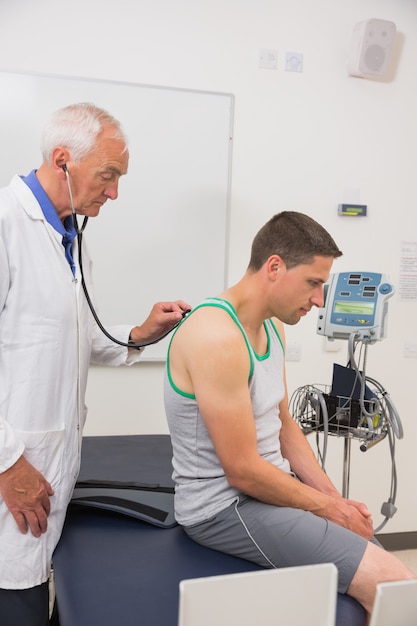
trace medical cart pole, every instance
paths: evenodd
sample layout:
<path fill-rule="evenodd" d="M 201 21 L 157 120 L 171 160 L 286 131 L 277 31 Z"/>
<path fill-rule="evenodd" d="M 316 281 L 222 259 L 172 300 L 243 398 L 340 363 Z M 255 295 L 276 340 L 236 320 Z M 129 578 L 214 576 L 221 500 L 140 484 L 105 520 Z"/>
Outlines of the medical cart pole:
<path fill-rule="evenodd" d="M 349 495 L 350 466 L 351 450 L 351 438 L 348 434 L 344 439 L 344 448 L 343 471 L 342 496 L 347 499 Z"/>

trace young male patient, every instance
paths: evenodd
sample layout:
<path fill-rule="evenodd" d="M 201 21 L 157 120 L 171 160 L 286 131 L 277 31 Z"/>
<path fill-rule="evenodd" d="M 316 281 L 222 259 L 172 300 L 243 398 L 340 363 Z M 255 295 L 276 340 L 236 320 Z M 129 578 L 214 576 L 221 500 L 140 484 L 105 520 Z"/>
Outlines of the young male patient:
<path fill-rule="evenodd" d="M 338 591 L 354 597 L 370 614 L 377 584 L 384 581 L 417 578 L 402 562 L 379 546 L 373 537 L 373 525 L 370 512 L 364 504 L 343 498 L 321 468 L 303 433 L 289 413 L 285 376 L 283 324 L 294 325 L 315 306 L 323 307 L 323 285 L 328 279 L 334 259 L 342 254 L 327 231 L 307 215 L 295 212 L 283 212 L 276 215 L 263 226 L 254 239 L 249 265 L 241 280 L 215 298 L 210 298 L 196 307 L 183 322 L 172 339 L 167 360 L 164 394 L 166 412 L 173 446 L 176 518 L 191 538 L 202 545 L 252 561 L 268 569 L 331 562 L 338 568 Z"/>

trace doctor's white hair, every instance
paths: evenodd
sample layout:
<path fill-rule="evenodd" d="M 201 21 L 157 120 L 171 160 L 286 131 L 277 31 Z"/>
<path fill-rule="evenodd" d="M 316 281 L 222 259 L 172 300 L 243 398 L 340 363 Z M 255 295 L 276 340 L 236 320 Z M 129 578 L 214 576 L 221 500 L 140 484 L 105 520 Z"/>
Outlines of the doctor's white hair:
<path fill-rule="evenodd" d="M 41 138 L 41 149 L 43 160 L 50 165 L 53 151 L 59 145 L 69 150 L 71 160 L 79 162 L 93 150 L 98 136 L 103 129 L 108 126 L 114 127 L 114 138 L 125 143 L 125 150 L 127 149 L 128 141 L 119 121 L 117 120 L 105 110 L 91 103 L 79 103 L 65 107 L 54 112 L 45 126 Z"/>

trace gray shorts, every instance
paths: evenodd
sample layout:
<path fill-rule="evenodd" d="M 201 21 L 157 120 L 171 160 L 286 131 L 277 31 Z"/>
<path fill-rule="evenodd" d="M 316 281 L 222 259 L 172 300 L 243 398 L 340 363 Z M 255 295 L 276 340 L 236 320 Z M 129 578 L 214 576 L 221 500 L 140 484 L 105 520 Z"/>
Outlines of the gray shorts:
<path fill-rule="evenodd" d="M 230 506 L 209 520 L 184 528 L 190 538 L 207 547 L 254 562 L 266 568 L 278 568 L 331 562 L 335 564 L 338 570 L 338 592 L 345 593 L 350 584 L 362 558 L 368 543 L 366 539 L 334 523 L 303 510 L 269 505 L 248 497 L 240 497 Z"/>

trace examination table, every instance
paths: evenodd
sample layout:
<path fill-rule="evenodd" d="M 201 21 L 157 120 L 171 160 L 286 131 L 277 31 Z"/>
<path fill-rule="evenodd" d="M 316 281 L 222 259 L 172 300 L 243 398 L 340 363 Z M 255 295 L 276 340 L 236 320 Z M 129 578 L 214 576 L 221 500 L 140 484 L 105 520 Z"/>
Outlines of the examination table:
<path fill-rule="evenodd" d="M 84 437 L 83 442 L 81 471 L 74 495 L 74 502 L 70 504 L 61 539 L 54 554 L 53 563 L 57 606 L 60 626 L 177 626 L 179 593 L 179 582 L 183 579 L 256 570 L 261 568 L 249 562 L 205 548 L 193 542 L 173 520 L 173 490 L 171 461 L 172 449 L 169 435 L 136 435 L 128 436 Z M 364 626 L 366 613 L 359 604 L 347 596 L 338 594 L 336 626 Z M 145 505 L 135 502 L 132 510 L 123 511 L 123 503 L 129 492 L 126 483 L 141 483 Z M 109 497 L 108 483 L 114 483 L 117 490 L 115 499 Z M 133 494 L 136 501 L 140 498 L 140 488 Z M 168 510 L 169 516 L 158 515 L 158 511 Z M 85 495 L 95 493 L 96 500 Z M 149 505 L 149 497 L 157 499 Z M 303 601 L 303 589 L 298 600 Z M 151 519 L 155 513 L 155 524 Z"/>

